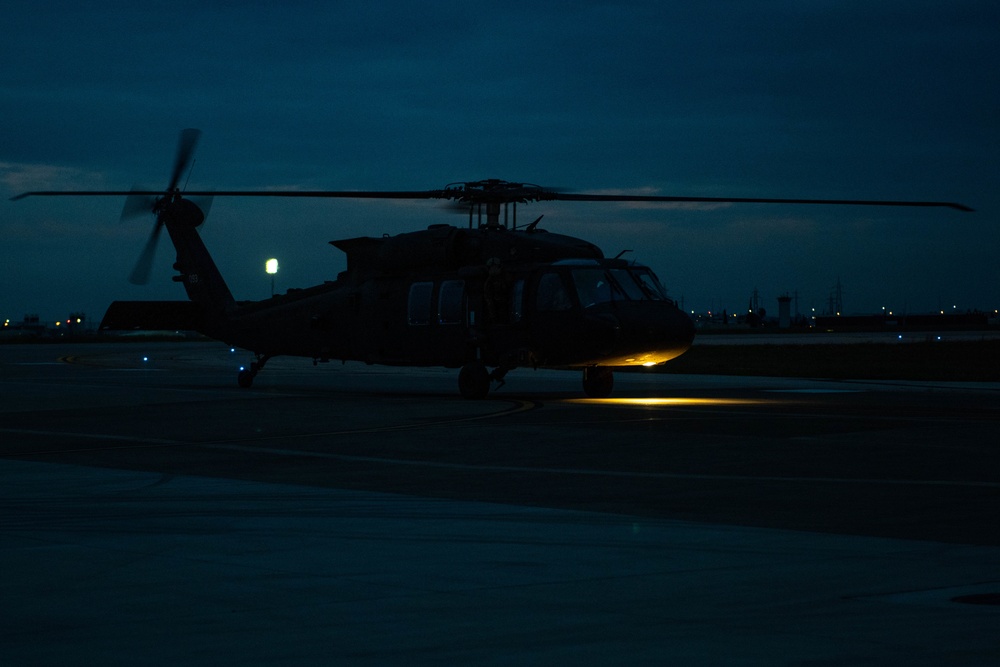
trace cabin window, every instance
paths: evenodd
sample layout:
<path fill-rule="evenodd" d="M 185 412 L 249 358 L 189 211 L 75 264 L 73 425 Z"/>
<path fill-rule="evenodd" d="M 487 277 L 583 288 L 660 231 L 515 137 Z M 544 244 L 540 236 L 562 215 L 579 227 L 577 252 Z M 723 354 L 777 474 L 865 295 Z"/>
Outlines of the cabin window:
<path fill-rule="evenodd" d="M 465 282 L 461 280 L 446 280 L 441 283 L 438 298 L 438 323 L 443 324 L 458 324 L 464 321 L 465 290 Z"/>
<path fill-rule="evenodd" d="M 514 284 L 511 290 L 511 295 L 509 316 L 511 322 L 516 322 L 520 321 L 523 315 L 523 302 L 524 280 L 519 278 Z"/>
<path fill-rule="evenodd" d="M 544 273 L 538 281 L 536 300 L 536 306 L 539 311 L 564 311 L 572 308 L 572 303 L 560 275 L 556 273 Z"/>
<path fill-rule="evenodd" d="M 412 284 L 409 291 L 408 306 L 408 321 L 410 325 L 429 325 L 431 317 L 431 308 L 433 292 L 433 282 L 419 282 Z"/>

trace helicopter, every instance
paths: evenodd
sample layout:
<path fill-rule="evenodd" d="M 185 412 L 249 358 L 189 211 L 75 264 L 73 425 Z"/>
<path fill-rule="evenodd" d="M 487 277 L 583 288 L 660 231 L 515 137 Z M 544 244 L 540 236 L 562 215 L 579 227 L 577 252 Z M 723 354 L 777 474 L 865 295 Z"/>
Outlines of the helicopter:
<path fill-rule="evenodd" d="M 182 130 L 170 179 L 165 190 L 91 191 L 35 191 L 13 196 L 126 196 L 122 217 L 153 213 L 154 227 L 129 279 L 135 284 L 147 283 L 159 235 L 165 227 L 176 252 L 173 281 L 183 284 L 187 301 L 114 301 L 100 323 L 100 330 L 191 330 L 253 353 L 254 361 L 237 373 L 237 385 L 249 388 L 270 359 L 282 355 L 311 358 L 315 364 L 337 360 L 399 366 L 432 366 L 458 369 L 458 390 L 465 399 L 482 399 L 513 370 L 522 367 L 579 369 L 585 395 L 601 399 L 613 393 L 615 367 L 660 365 L 683 354 L 692 344 L 696 328 L 648 266 L 618 257 L 609 258 L 591 242 L 539 228 L 542 216 L 519 228 L 516 207 L 539 201 L 827 204 L 948 207 L 968 211 L 968 206 L 949 202 L 748 198 L 597 194 L 562 192 L 532 184 L 494 179 L 453 183 L 436 190 L 412 191 L 181 191 L 177 184 L 191 165 L 200 130 Z M 391 236 L 350 238 L 329 242 L 347 255 L 347 268 L 331 281 L 257 301 L 236 301 L 198 233 L 215 196 L 445 200 L 469 210 L 467 227 L 436 223 L 425 229 Z"/>

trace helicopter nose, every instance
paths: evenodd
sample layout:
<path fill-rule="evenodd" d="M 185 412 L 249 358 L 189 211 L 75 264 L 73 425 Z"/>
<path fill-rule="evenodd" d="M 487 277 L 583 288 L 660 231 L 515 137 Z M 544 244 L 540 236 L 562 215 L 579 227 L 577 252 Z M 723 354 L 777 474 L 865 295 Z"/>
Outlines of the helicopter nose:
<path fill-rule="evenodd" d="M 690 347 L 694 339 L 695 329 L 693 321 L 682 311 L 674 306 L 664 310 L 648 329 L 648 335 L 651 343 L 656 344 L 661 351 L 672 353 L 671 358 L 678 356 Z"/>
<path fill-rule="evenodd" d="M 692 344 L 695 333 L 694 323 L 684 312 L 671 304 L 651 304 L 646 302 L 641 309 L 622 309 L 617 313 L 620 324 L 618 353 L 614 365 L 652 365 L 662 363 L 683 354 Z"/>

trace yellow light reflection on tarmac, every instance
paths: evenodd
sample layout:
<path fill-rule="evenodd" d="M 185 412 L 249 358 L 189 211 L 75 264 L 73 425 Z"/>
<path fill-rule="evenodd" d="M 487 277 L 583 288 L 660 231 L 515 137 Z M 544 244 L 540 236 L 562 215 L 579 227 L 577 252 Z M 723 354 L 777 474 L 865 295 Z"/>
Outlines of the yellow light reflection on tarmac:
<path fill-rule="evenodd" d="M 653 406 L 720 406 L 743 405 L 756 405 L 774 402 L 756 399 L 710 398 L 680 397 L 663 398 L 641 397 L 633 398 L 591 398 L 567 399 L 563 402 L 578 404 L 640 406 L 646 407 Z"/>

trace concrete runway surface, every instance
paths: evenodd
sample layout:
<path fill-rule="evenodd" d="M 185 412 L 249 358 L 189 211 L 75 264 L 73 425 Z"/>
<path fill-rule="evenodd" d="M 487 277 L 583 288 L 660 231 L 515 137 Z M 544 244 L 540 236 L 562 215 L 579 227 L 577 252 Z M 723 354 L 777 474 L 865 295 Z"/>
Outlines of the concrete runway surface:
<path fill-rule="evenodd" d="M 614 399 L 583 400 L 577 373 L 518 370 L 484 402 L 458 398 L 456 370 L 392 369 L 275 358 L 249 390 L 236 387 L 236 367 L 249 357 L 216 344 L 132 342 L 124 345 L 0 345 L 0 665 L 130 664 L 623 664 L 996 665 L 1000 656 L 1000 384 L 846 382 L 618 373 Z"/>

